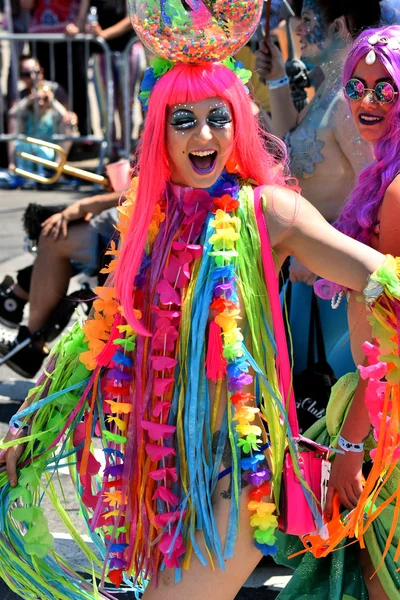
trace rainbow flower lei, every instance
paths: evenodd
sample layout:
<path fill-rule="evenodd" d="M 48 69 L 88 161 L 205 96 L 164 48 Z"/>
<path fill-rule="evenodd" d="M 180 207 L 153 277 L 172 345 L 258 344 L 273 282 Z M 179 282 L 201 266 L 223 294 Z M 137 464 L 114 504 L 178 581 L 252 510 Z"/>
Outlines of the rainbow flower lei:
<path fill-rule="evenodd" d="M 241 312 L 235 280 L 235 259 L 238 255 L 235 245 L 240 236 L 240 219 L 232 214 L 239 208 L 239 202 L 228 193 L 219 198 L 214 199 L 214 208 L 215 218 L 210 224 L 216 231 L 208 240 L 214 249 L 209 254 L 214 257 L 216 265 L 213 272 L 213 276 L 215 283 L 211 308 L 215 314 L 214 320 L 210 323 L 209 338 L 209 345 L 206 364 L 208 377 L 215 382 L 220 381 L 227 373 L 228 409 L 230 416 L 230 422 L 237 421 L 235 429 L 237 443 L 242 453 L 248 455 L 240 459 L 240 468 L 245 473 L 241 476 L 250 484 L 256 486 L 250 494 L 249 510 L 253 513 L 250 522 L 254 529 L 255 546 L 265 555 L 274 555 L 277 550 L 274 532 L 278 525 L 275 504 L 263 500 L 271 495 L 271 473 L 265 462 L 265 456 L 260 450 L 263 443 L 261 426 L 253 424 L 261 409 L 251 405 L 255 397 L 245 389 L 253 383 L 253 377 L 249 372 L 249 364 L 244 357 L 243 346 L 243 336 L 238 323 L 241 318 Z M 240 472 L 239 465 L 235 465 L 235 454 L 233 450 L 233 484 L 235 499 L 239 499 Z M 232 430 L 230 436 L 235 437 Z"/>
<path fill-rule="evenodd" d="M 232 470 L 232 496 L 238 506 L 241 478 L 256 488 L 250 493 L 249 507 L 256 546 L 264 554 L 274 554 L 276 549 L 274 532 L 277 526 L 276 505 L 264 500 L 271 495 L 271 473 L 260 450 L 263 442 L 261 426 L 253 424 L 261 409 L 253 405 L 254 396 L 245 389 L 254 382 L 243 349 L 243 335 L 239 326 L 241 315 L 235 272 L 237 253 L 236 243 L 240 236 L 240 220 L 234 213 L 239 207 L 237 182 L 225 184 L 226 193 L 213 199 L 206 190 L 195 190 L 185 198 L 183 205 L 184 219 L 171 243 L 166 262 L 154 284 L 159 303 L 151 306 L 150 314 L 155 315 L 155 331 L 147 343 L 127 325 L 113 287 L 98 288 L 94 319 L 86 323 L 83 329 L 89 350 L 81 355 L 81 360 L 93 373 L 91 382 L 92 396 L 84 423 L 80 424 L 74 437 L 74 445 L 84 445 L 78 452 L 78 463 L 83 503 L 94 513 L 89 522 L 93 530 L 102 527 L 106 529 L 108 578 L 119 587 L 128 573 L 134 572 L 136 582 L 139 577 L 155 576 L 161 563 L 170 568 L 180 566 L 180 557 L 187 552 L 181 530 L 186 511 L 175 488 L 179 477 L 175 461 L 175 425 L 168 422 L 175 384 L 181 311 L 195 261 L 201 257 L 203 249 L 197 242 L 210 211 L 215 214 L 209 228 L 214 231 L 208 240 L 211 247 L 213 291 L 210 309 L 215 315 L 210 324 L 206 357 L 206 376 L 216 383 L 217 396 L 221 393 L 221 382 L 226 378 L 228 401 L 228 424 L 233 463 Z M 165 217 L 163 202 L 155 207 L 143 260 L 135 281 L 135 310 L 139 320 L 144 316 L 145 302 L 141 290 L 149 275 L 150 255 Z M 104 449 L 106 464 L 100 488 L 94 494 L 92 477 L 98 475 L 100 467 L 91 450 L 91 439 L 96 419 L 97 392 L 100 387 L 104 401 L 101 411 L 107 415 L 100 432 L 107 445 Z M 140 384 L 133 380 L 133 352 L 138 364 L 142 364 L 145 356 L 149 357 L 151 366 L 148 378 L 152 383 L 151 404 L 146 406 L 139 393 L 135 396 L 135 386 Z M 119 228 L 123 242 L 132 212 L 137 183 L 134 179 L 128 200 L 120 209 L 121 221 Z M 136 445 L 139 453 L 136 459 L 143 467 L 139 473 L 131 470 L 128 440 Z M 115 257 L 106 271 L 112 273 L 117 265 L 118 251 L 113 244 L 110 251 Z M 140 563 L 136 557 L 145 555 L 148 545 L 156 547 L 155 554 Z M 151 323 L 142 320 L 146 328 Z"/>

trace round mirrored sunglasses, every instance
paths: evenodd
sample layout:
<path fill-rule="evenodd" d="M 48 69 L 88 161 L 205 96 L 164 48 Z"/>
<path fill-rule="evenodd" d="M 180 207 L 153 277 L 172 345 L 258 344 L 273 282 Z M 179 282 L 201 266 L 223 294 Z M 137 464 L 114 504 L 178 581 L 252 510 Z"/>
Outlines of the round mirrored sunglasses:
<path fill-rule="evenodd" d="M 385 104 L 393 102 L 398 94 L 391 83 L 384 81 L 378 83 L 373 89 L 369 88 L 366 88 L 362 81 L 355 78 L 353 78 L 348 81 L 344 87 L 345 93 L 350 100 L 359 101 L 363 99 L 367 93 L 372 93 L 378 103 Z"/>

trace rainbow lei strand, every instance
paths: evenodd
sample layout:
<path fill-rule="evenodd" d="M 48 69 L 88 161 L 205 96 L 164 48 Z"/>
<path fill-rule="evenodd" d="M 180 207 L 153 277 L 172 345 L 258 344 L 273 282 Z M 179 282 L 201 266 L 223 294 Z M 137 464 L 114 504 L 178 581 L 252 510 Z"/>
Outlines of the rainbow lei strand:
<path fill-rule="evenodd" d="M 373 344 L 368 341 L 363 344 L 363 349 L 368 365 L 359 365 L 360 377 L 368 382 L 365 393 L 365 401 L 369 414 L 376 446 L 369 450 L 372 465 L 356 507 L 343 518 L 328 525 L 329 537 L 317 538 L 312 547 L 306 549 L 325 557 L 339 547 L 346 538 L 357 538 L 362 548 L 365 544 L 364 537 L 366 532 L 381 515 L 385 509 L 389 509 L 386 515 L 390 516 L 390 505 L 394 506 L 392 524 L 386 536 L 380 564 L 374 566 L 378 569 L 383 565 L 391 546 L 395 543 L 400 511 L 400 489 L 397 484 L 390 486 L 390 478 L 398 467 L 400 456 L 400 281 L 400 260 L 388 255 L 382 265 L 369 279 L 368 284 L 364 291 L 364 299 L 367 305 L 368 320 L 372 327 Z M 400 559 L 400 542 L 398 544 L 393 560 L 397 563 Z M 367 448 L 372 440 L 367 438 Z"/>
<path fill-rule="evenodd" d="M 238 255 L 235 245 L 240 236 L 240 219 L 232 214 L 239 206 L 239 202 L 228 194 L 214 200 L 215 219 L 209 225 L 216 230 L 209 240 L 214 249 L 209 253 L 215 260 L 216 266 L 213 273 L 215 283 L 211 308 L 216 314 L 214 321 L 210 325 L 210 337 L 212 328 L 216 326 L 222 331 L 223 347 L 223 358 L 215 369 L 208 368 L 207 376 L 217 382 L 227 372 L 228 412 L 231 429 L 233 420 L 237 422 L 235 429 L 236 436 L 230 431 L 231 446 L 236 437 L 239 450 L 247 455 L 240 460 L 240 468 L 245 472 L 242 476 L 236 458 L 236 450 L 232 447 L 233 465 L 233 496 L 239 501 L 239 477 L 243 476 L 248 483 L 257 487 L 250 493 L 250 500 L 248 507 L 252 514 L 250 521 L 254 531 L 255 545 L 264 555 L 275 554 L 277 550 L 274 533 L 278 525 L 275 504 L 262 499 L 271 495 L 271 485 L 268 483 L 272 475 L 265 461 L 265 455 L 258 450 L 262 444 L 262 429 L 253 423 L 261 410 L 257 407 L 249 405 L 255 397 L 244 389 L 253 383 L 253 377 L 249 372 L 249 364 L 245 358 L 242 345 L 244 339 L 238 323 L 241 318 L 241 313 L 235 281 L 235 260 Z"/>
<path fill-rule="evenodd" d="M 174 458 L 176 454 L 173 444 L 176 426 L 168 423 L 171 402 L 175 384 L 174 371 L 178 362 L 176 356 L 182 303 L 191 275 L 191 267 L 202 254 L 202 247 L 195 243 L 202 230 L 211 206 L 211 195 L 206 191 L 196 190 L 184 198 L 182 208 L 184 218 L 172 242 L 167 257 L 162 259 L 161 276 L 155 288 L 159 301 L 147 310 L 144 289 L 148 282 L 151 251 L 165 217 L 164 205 L 156 206 L 150 226 L 146 251 L 135 281 L 134 305 L 137 318 L 149 329 L 154 320 L 154 332 L 145 351 L 143 342 L 124 320 L 121 307 L 116 305 L 114 288 L 99 288 L 94 319 L 84 329 L 90 350 L 81 357 L 90 368 L 96 362 L 107 367 L 101 374 L 104 413 L 112 413 L 106 418 L 112 429 L 102 428 L 102 435 L 107 443 L 105 448 L 106 466 L 100 493 L 92 494 L 92 476 L 99 471 L 88 448 L 93 416 L 92 405 L 77 441 L 81 442 L 86 437 L 85 449 L 78 458 L 81 483 L 84 491 L 82 501 L 95 512 L 90 522 L 92 529 L 106 526 L 108 543 L 107 554 L 109 565 L 108 579 L 120 586 L 127 573 L 134 573 L 135 583 L 141 572 L 144 579 L 150 574 L 155 577 L 161 561 L 168 567 L 179 567 L 179 558 L 186 550 L 181 532 L 177 529 L 185 513 L 179 509 L 180 499 L 172 490 L 178 479 Z M 149 380 L 152 384 L 151 402 L 145 406 L 138 374 L 133 381 L 133 352 L 138 364 L 150 364 Z M 122 210 L 122 224 L 119 228 L 124 242 L 127 223 L 132 216 L 133 202 L 129 200 Z M 97 390 L 100 374 L 97 367 L 92 378 L 93 390 Z M 128 437 L 133 447 L 135 459 L 126 457 Z M 115 271 L 117 261 L 113 262 L 108 272 Z M 117 255 L 118 251 L 113 246 L 111 253 Z M 130 195 L 135 193 L 135 181 Z"/>

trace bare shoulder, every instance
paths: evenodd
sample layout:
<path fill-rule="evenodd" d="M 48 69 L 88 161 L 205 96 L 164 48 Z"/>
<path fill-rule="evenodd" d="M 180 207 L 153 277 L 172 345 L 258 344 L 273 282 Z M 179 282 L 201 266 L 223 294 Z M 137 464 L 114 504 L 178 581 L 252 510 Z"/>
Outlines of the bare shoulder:
<path fill-rule="evenodd" d="M 295 222 L 301 200 L 302 199 L 299 193 L 290 189 L 281 186 L 265 185 L 263 188 L 262 195 L 265 200 L 264 206 L 266 219 L 272 246 L 275 246 L 283 240 L 286 234 L 293 226 Z"/>
<path fill-rule="evenodd" d="M 399 219 L 400 209 L 400 174 L 398 174 L 393 180 L 388 187 L 386 191 L 383 199 L 382 206 L 380 214 L 380 220 L 386 222 L 386 221 L 391 222 L 393 226 L 398 223 Z"/>
<path fill-rule="evenodd" d="M 400 173 L 396 175 L 396 176 L 390 184 L 387 189 L 385 195 L 386 199 L 386 195 L 390 195 L 393 199 L 397 198 L 399 202 L 400 200 Z"/>

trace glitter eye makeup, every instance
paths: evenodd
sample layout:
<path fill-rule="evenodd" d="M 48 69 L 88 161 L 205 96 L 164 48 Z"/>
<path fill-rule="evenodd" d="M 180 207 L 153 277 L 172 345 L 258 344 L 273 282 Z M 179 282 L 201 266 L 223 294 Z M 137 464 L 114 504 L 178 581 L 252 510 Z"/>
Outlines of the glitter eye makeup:
<path fill-rule="evenodd" d="M 176 131 L 185 131 L 193 128 L 197 125 L 198 121 L 196 117 L 192 111 L 184 108 L 177 108 L 171 115 L 169 123 Z M 229 108 L 223 105 L 217 105 L 216 107 L 211 109 L 206 120 L 209 126 L 217 128 L 223 128 L 232 122 L 232 117 Z"/>
<path fill-rule="evenodd" d="M 179 110 L 174 111 L 170 117 L 169 124 L 177 130 L 179 131 L 191 129 L 196 125 L 197 121 L 193 112 L 189 110 L 181 109 L 177 109 Z"/>
<path fill-rule="evenodd" d="M 232 122 L 232 117 L 228 107 L 224 106 L 215 109 L 210 112 L 207 118 L 207 123 L 211 126 L 219 128 L 225 127 Z"/>

